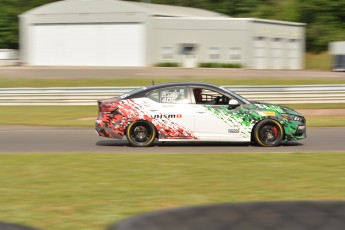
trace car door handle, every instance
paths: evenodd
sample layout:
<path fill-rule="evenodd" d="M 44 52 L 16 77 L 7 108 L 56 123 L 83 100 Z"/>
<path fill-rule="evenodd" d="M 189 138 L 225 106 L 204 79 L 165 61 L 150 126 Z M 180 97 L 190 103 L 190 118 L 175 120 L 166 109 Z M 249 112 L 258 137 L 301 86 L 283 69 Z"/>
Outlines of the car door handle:
<path fill-rule="evenodd" d="M 206 110 L 197 110 L 196 113 L 206 113 Z"/>

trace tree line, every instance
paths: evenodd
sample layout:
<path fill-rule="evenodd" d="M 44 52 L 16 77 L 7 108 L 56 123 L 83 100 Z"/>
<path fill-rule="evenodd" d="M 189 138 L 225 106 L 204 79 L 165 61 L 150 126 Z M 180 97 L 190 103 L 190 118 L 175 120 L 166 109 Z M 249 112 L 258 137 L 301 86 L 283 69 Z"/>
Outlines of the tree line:
<path fill-rule="evenodd" d="M 141 1 L 160 4 L 184 6 L 205 9 L 218 12 L 233 17 L 250 17 L 306 23 L 306 45 L 307 51 L 316 53 L 324 51 L 328 49 L 328 43 L 334 41 L 345 41 L 345 1 L 313 0 L 151 0 Z M 56 0 L 0 0 L 0 48 L 13 48 L 15 49 L 19 47 L 19 36 L 18 31 L 19 24 L 18 19 L 18 15 L 35 7 L 55 1 Z M 132 2 L 137 0 L 128 0 Z"/>

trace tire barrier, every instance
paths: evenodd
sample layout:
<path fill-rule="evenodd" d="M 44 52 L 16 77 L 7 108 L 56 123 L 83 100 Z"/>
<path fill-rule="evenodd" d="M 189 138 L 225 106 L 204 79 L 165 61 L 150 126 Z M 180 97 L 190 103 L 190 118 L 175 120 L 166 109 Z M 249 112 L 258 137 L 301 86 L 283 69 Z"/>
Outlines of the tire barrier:
<path fill-rule="evenodd" d="M 345 202 L 325 201 L 315 202 L 311 201 L 303 202 L 271 202 L 241 203 L 212 205 L 189 207 L 179 208 L 144 214 L 126 219 L 112 225 L 106 230 L 345 230 Z"/>
<path fill-rule="evenodd" d="M 10 223 L 0 222 L 0 230 L 39 230 L 34 228 L 21 225 L 15 224 Z"/>

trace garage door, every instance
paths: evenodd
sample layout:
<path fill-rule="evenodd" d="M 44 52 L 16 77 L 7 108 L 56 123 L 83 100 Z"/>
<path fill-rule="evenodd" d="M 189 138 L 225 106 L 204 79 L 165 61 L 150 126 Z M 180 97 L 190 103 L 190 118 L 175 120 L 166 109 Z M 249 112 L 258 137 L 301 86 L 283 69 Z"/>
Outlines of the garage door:
<path fill-rule="evenodd" d="M 144 24 L 70 24 L 68 25 L 36 25 L 32 26 L 32 30 L 31 45 L 29 53 L 29 64 L 33 65 L 50 66 L 145 66 L 145 58 L 144 54 L 145 48 Z"/>
<path fill-rule="evenodd" d="M 296 39 L 290 39 L 288 43 L 288 68 L 291 69 L 300 69 L 302 68 L 301 63 L 301 58 L 300 44 L 300 40 Z"/>
<path fill-rule="evenodd" d="M 266 44 L 267 42 L 265 37 L 260 37 L 260 36 L 254 38 L 254 68 L 257 69 L 266 69 L 267 67 L 267 62 L 266 64 L 267 56 L 267 46 Z"/>
<path fill-rule="evenodd" d="M 284 67 L 284 42 L 282 38 L 274 38 L 270 40 L 272 41 L 271 42 L 270 46 L 271 50 L 271 56 L 270 54 L 271 60 L 270 62 L 272 70 L 273 69 L 283 69 Z"/>

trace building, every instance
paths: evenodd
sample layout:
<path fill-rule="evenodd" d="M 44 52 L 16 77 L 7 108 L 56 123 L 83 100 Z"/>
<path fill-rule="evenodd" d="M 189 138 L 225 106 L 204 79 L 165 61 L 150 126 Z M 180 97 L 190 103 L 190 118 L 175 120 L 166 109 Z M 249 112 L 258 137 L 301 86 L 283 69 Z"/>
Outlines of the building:
<path fill-rule="evenodd" d="M 333 70 L 336 71 L 345 71 L 345 41 L 340 41 L 336 42 L 331 42 L 329 45 L 329 50 L 333 58 L 332 57 Z"/>
<path fill-rule="evenodd" d="M 20 15 L 20 37 L 22 62 L 27 65 L 42 66 L 149 66 L 164 62 L 172 62 L 179 63 L 186 67 L 195 67 L 200 63 L 216 62 L 221 63 L 238 63 L 246 68 L 263 69 L 301 69 L 304 65 L 304 23 L 298 23 L 250 18 L 233 18 L 215 12 L 193 8 L 114 0 L 64 0 L 41 6 Z"/>
<path fill-rule="evenodd" d="M 7 66 L 18 65 L 19 63 L 18 56 L 19 58 L 18 51 L 19 50 L 7 49 L 0 49 L 0 66 Z"/>

